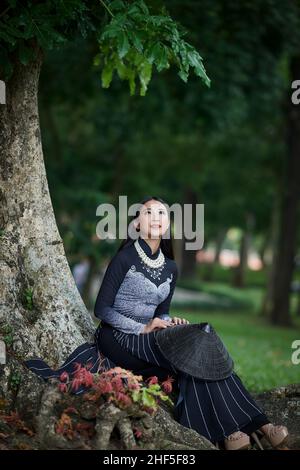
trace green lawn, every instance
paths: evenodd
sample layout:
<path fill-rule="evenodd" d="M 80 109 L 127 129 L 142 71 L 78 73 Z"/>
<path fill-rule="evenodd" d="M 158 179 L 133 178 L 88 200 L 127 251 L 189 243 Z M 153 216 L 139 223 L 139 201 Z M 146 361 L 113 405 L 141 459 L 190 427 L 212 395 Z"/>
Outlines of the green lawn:
<path fill-rule="evenodd" d="M 251 311 L 235 312 L 216 312 L 183 308 L 171 308 L 171 315 L 185 318 L 191 322 L 197 323 L 206 321 L 212 324 L 230 352 L 235 363 L 235 370 L 250 391 L 259 392 L 275 387 L 300 382 L 300 365 L 292 365 L 291 358 L 292 351 L 291 344 L 296 339 L 300 339 L 300 328 L 282 328 L 270 326 Z"/>
<path fill-rule="evenodd" d="M 245 282 L 247 286 L 256 287 L 264 287 L 266 284 L 267 274 L 265 269 L 257 271 L 252 270 L 247 268 L 245 274 Z M 227 284 L 231 284 L 234 269 L 229 267 L 225 267 L 218 264 L 214 266 L 213 272 L 213 276 L 212 280 L 215 282 L 222 282 Z M 197 277 L 204 279 L 207 272 L 209 269 L 209 265 L 198 263 L 196 267 L 197 271 Z"/>

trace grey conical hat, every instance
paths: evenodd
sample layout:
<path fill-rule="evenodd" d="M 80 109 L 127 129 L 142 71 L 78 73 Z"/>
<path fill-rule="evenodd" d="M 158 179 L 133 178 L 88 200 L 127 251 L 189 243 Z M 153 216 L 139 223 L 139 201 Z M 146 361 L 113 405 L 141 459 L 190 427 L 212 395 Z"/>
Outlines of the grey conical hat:
<path fill-rule="evenodd" d="M 195 377 L 206 380 L 220 380 L 228 377 L 233 372 L 234 363 L 222 341 L 217 334 L 212 326 L 207 323 L 199 323 L 195 324 L 184 324 L 172 326 L 154 332 L 157 345 L 164 357 L 168 360 L 179 370 Z"/>

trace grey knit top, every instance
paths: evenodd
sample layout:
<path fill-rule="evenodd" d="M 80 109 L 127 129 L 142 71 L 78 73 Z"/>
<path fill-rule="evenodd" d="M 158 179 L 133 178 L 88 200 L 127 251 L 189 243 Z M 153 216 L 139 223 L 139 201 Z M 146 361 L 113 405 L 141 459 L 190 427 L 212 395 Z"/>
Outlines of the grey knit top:
<path fill-rule="evenodd" d="M 133 244 L 122 249 L 114 255 L 107 267 L 95 303 L 94 313 L 102 322 L 110 325 L 117 331 L 139 335 L 147 323 L 153 318 L 158 316 L 163 319 L 170 320 L 169 309 L 178 274 L 176 262 L 165 255 L 165 262 L 161 270 L 150 268 L 141 260 Z M 139 238 L 139 244 L 149 258 L 156 259 L 160 253 L 158 249 L 153 255 L 151 248 L 143 238 Z"/>

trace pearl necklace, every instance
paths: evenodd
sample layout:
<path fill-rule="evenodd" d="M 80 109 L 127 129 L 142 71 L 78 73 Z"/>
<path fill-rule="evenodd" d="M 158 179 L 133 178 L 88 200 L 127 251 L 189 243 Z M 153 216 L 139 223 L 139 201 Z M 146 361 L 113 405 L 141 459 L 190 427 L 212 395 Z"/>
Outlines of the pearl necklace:
<path fill-rule="evenodd" d="M 160 247 L 159 250 L 159 254 L 157 258 L 153 260 L 154 259 L 149 258 L 140 245 L 137 239 L 134 243 L 134 245 L 137 251 L 139 256 L 145 264 L 152 268 L 157 268 L 161 267 L 164 263 L 165 261 L 165 257 Z"/>
<path fill-rule="evenodd" d="M 154 279 L 156 279 L 160 280 L 161 273 L 164 268 L 166 264 L 165 257 L 161 250 L 162 249 L 160 249 L 158 257 L 154 260 L 153 260 L 147 256 L 147 255 L 142 248 L 139 243 L 137 239 L 134 244 L 135 247 L 141 260 L 142 268 Z"/>

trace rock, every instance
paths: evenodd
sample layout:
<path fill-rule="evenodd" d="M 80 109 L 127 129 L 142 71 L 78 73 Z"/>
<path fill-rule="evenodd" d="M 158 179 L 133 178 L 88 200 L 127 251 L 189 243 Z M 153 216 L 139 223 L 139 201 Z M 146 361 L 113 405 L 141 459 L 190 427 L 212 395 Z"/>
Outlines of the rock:
<path fill-rule="evenodd" d="M 260 406 L 262 407 L 272 423 L 284 425 L 288 427 L 290 435 L 289 440 L 289 447 L 293 449 L 300 449 L 300 384 L 292 384 L 285 386 L 279 387 L 257 395 L 255 397 Z"/>
<path fill-rule="evenodd" d="M 216 447 L 212 443 L 195 431 L 182 425 L 175 421 L 170 412 L 166 411 L 166 409 L 160 406 L 157 413 L 153 419 L 157 427 L 157 433 L 161 437 L 157 436 L 157 442 L 160 443 L 159 450 L 164 449 L 208 450 L 216 450 Z"/>

